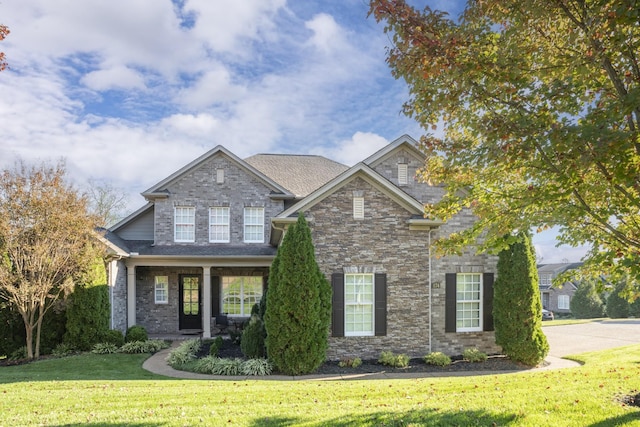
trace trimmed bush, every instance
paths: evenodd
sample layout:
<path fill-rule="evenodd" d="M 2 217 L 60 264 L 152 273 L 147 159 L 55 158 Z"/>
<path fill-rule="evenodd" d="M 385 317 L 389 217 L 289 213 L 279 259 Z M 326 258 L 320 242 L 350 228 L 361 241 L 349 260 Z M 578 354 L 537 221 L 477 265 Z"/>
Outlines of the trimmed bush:
<path fill-rule="evenodd" d="M 162 349 L 170 347 L 168 343 L 162 340 L 149 340 L 145 341 L 131 341 L 124 344 L 119 350 L 120 352 L 129 354 L 150 353 L 154 353 Z"/>
<path fill-rule="evenodd" d="M 405 354 L 396 354 L 392 352 L 388 351 L 381 352 L 378 362 L 381 364 L 388 366 L 402 368 L 409 366 L 409 357 Z"/>
<path fill-rule="evenodd" d="M 265 342 L 266 334 L 264 323 L 259 317 L 256 309 L 256 314 L 252 315 L 248 325 L 244 328 L 241 341 L 241 349 L 243 354 L 249 359 L 264 358 L 266 354 Z M 257 303 L 254 307 L 258 307 Z"/>
<path fill-rule="evenodd" d="M 273 369 L 272 365 L 267 359 L 263 358 L 255 358 L 244 361 L 241 365 L 240 370 L 243 375 L 254 376 L 263 376 L 270 375 Z"/>
<path fill-rule="evenodd" d="M 217 359 L 216 363 L 214 363 L 212 369 L 211 374 L 215 375 L 236 376 L 241 374 L 241 366 L 243 362 L 242 359 L 226 359 Z"/>
<path fill-rule="evenodd" d="M 125 337 L 125 343 L 131 342 L 138 341 L 148 341 L 148 336 L 147 332 L 145 328 L 139 325 L 134 325 L 136 326 L 129 327 L 126 332 Z"/>
<path fill-rule="evenodd" d="M 114 345 L 117 347 L 121 347 L 125 342 L 123 333 L 119 330 L 109 330 L 105 333 L 103 341 L 105 343 L 109 343 Z"/>
<path fill-rule="evenodd" d="M 608 297 L 606 303 L 606 313 L 608 317 L 613 318 L 628 318 L 630 305 L 628 301 L 622 294 L 627 286 L 623 283 L 618 283 L 620 284 L 616 285 Z"/>
<path fill-rule="evenodd" d="M 438 352 L 432 352 L 422 358 L 426 364 L 438 366 L 443 367 L 450 365 L 452 361 L 450 357 L 444 353 Z"/>
<path fill-rule="evenodd" d="M 209 348 L 209 355 L 215 357 L 217 356 L 223 344 L 223 339 L 220 335 L 213 340 L 212 341 Z"/>
<path fill-rule="evenodd" d="M 340 360 L 341 361 L 337 364 L 341 367 L 356 368 L 362 365 L 362 360 L 358 357 L 355 358 L 348 358 Z"/>
<path fill-rule="evenodd" d="M 600 296 L 597 291 L 595 283 L 591 281 L 581 281 L 578 285 L 573 297 L 570 302 L 570 309 L 575 318 L 582 319 L 599 318 L 604 316 L 604 305 Z"/>
<path fill-rule="evenodd" d="M 468 348 L 463 351 L 463 360 L 474 363 L 485 362 L 488 358 L 487 354 L 484 353 L 480 351 L 476 348 Z"/>
<path fill-rule="evenodd" d="M 271 267 L 267 295 L 266 311 L 264 321 L 267 334 L 266 343 L 268 358 L 280 372 L 291 375 L 298 375 L 313 372 L 323 363 L 326 358 L 331 310 L 331 286 L 320 270 L 316 262 L 311 232 L 303 215 L 299 214 L 297 222 L 289 227 Z"/>
<path fill-rule="evenodd" d="M 509 247 L 500 252 L 497 267 L 497 278 L 494 284 L 494 294 L 493 313 L 496 344 L 502 347 L 503 353 L 513 360 L 531 366 L 535 366 L 545 358 L 549 351 L 549 346 L 545 335 L 542 330 L 542 308 L 538 282 L 538 275 L 535 260 L 535 250 L 532 245 L 528 233 L 519 233 L 518 235 L 505 237 L 510 243 Z"/>
<path fill-rule="evenodd" d="M 109 329 L 109 318 L 110 314 L 109 301 L 109 294 L 105 267 L 102 259 L 98 258 L 84 274 L 81 280 L 82 285 L 76 287 L 70 297 L 66 309 L 66 331 L 64 335 L 64 342 L 79 350 L 85 351 L 90 349 L 95 343 L 104 342 L 105 335 Z"/>

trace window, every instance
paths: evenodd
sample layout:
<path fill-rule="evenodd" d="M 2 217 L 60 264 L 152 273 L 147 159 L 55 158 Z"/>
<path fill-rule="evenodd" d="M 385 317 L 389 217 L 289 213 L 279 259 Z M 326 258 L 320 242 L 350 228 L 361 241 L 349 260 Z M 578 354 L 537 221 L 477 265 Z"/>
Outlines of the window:
<path fill-rule="evenodd" d="M 218 243 L 222 242 L 227 243 L 230 241 L 229 224 L 229 207 L 211 207 L 209 210 L 209 222 L 210 226 L 209 235 L 209 241 L 213 243 Z"/>
<path fill-rule="evenodd" d="M 220 184 L 223 183 L 224 183 L 224 169 L 216 169 L 216 183 Z"/>
<path fill-rule="evenodd" d="M 456 275 L 456 330 L 459 332 L 474 331 L 478 331 L 482 330 L 481 319 L 481 314 L 482 297 L 481 274 L 475 273 L 462 273 Z"/>
<path fill-rule="evenodd" d="M 231 316 L 242 316 L 247 317 L 251 315 L 251 310 L 254 304 L 258 303 L 262 297 L 262 288 L 263 278 L 260 276 L 241 276 L 237 277 L 221 277 L 222 287 L 221 311 Z"/>
<path fill-rule="evenodd" d="M 353 215 L 354 219 L 364 219 L 364 198 L 362 197 L 354 197 L 353 200 Z"/>
<path fill-rule="evenodd" d="M 407 185 L 408 183 L 408 165 L 404 163 L 400 163 L 399 165 L 398 163 L 398 184 L 401 185 Z"/>
<path fill-rule="evenodd" d="M 552 284 L 552 274 L 540 274 L 539 279 L 539 285 L 544 286 L 551 286 Z"/>
<path fill-rule="evenodd" d="M 175 242 L 195 242 L 195 207 L 175 207 Z"/>
<path fill-rule="evenodd" d="M 155 276 L 155 283 L 154 290 L 155 300 L 155 304 L 168 304 L 168 276 Z"/>
<path fill-rule="evenodd" d="M 558 295 L 558 309 L 567 310 L 571 309 L 570 308 L 570 297 L 567 295 Z"/>
<path fill-rule="evenodd" d="M 345 336 L 374 336 L 374 278 L 373 274 L 346 274 L 344 287 L 345 293 Z"/>
<path fill-rule="evenodd" d="M 246 207 L 244 210 L 244 241 L 250 243 L 264 243 L 264 208 Z"/>

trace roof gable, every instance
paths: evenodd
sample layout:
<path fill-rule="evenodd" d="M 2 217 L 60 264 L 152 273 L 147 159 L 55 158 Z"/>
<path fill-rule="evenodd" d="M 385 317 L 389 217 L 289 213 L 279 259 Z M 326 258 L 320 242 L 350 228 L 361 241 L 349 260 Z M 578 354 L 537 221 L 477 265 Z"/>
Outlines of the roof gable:
<path fill-rule="evenodd" d="M 141 194 L 146 198 L 151 199 L 162 194 L 166 187 L 191 172 L 210 159 L 217 155 L 225 155 L 229 160 L 248 173 L 253 175 L 262 182 L 274 192 L 290 197 L 294 196 L 291 192 L 246 162 L 239 158 L 221 145 L 219 145 L 208 152 L 191 162 L 145 191 Z"/>
<path fill-rule="evenodd" d="M 401 149 L 404 149 L 420 160 L 424 160 L 426 157 L 424 153 L 418 149 L 418 142 L 410 136 L 405 134 L 393 141 L 389 144 L 370 156 L 362 162 L 374 169 L 379 164 L 383 162 L 397 151 Z"/>

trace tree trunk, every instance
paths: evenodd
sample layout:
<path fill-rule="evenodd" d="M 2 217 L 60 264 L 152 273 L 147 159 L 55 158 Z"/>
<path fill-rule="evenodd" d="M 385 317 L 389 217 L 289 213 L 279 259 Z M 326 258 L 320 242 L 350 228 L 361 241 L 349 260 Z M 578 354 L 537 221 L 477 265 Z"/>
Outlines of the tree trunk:
<path fill-rule="evenodd" d="M 40 355 L 40 346 L 41 332 L 44 314 L 43 311 L 43 307 L 44 306 L 40 305 L 38 319 L 36 325 L 36 330 L 35 351 L 35 356 L 37 359 Z"/>

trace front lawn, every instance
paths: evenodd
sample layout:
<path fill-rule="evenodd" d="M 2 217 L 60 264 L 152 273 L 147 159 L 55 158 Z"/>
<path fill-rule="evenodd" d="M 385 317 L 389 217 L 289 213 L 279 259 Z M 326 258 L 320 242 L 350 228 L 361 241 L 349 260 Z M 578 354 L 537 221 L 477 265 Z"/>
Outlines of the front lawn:
<path fill-rule="evenodd" d="M 585 366 L 559 370 L 482 376 L 363 381 L 204 381 L 163 379 L 140 369 L 144 356 L 123 354 L 103 355 L 88 354 L 62 359 L 45 360 L 27 365 L 0 368 L 0 425 L 135 425 L 139 426 L 226 425 L 259 426 L 301 425 L 312 426 L 384 425 L 391 426 L 427 425 L 526 426 L 556 425 L 569 426 L 599 426 L 640 425 L 640 408 L 624 404 L 624 397 L 640 393 L 640 344 L 623 348 L 576 356 Z"/>

